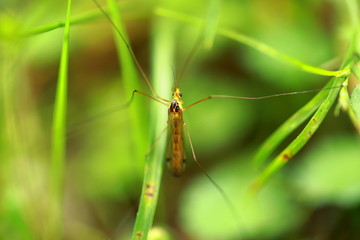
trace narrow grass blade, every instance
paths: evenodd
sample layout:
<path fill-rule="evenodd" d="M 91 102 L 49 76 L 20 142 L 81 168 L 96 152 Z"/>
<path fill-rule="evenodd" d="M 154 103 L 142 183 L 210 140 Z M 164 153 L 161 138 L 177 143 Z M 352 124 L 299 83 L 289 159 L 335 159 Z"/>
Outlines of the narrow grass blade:
<path fill-rule="evenodd" d="M 302 71 L 307 72 L 314 74 L 326 76 L 348 76 L 351 71 L 347 68 L 337 71 L 332 71 L 312 66 L 278 51 L 275 49 L 257 40 L 243 34 L 224 28 L 218 28 L 217 31 L 218 34 L 226 37 L 253 48 L 258 51 L 272 58 L 285 63 L 289 64 Z M 198 18 L 181 13 L 162 8 L 157 8 L 155 12 L 157 15 L 172 19 L 197 25 L 203 25 L 205 20 Z"/>
<path fill-rule="evenodd" d="M 249 46 L 268 56 L 293 66 L 305 72 L 319 75 L 328 76 L 346 76 L 350 74 L 350 69 L 347 68 L 342 70 L 337 71 L 333 71 L 327 70 L 312 66 L 278 51 L 275 49 L 261 42 L 242 34 L 240 34 L 234 31 L 226 29 L 219 29 L 218 33 L 229 38 Z"/>
<path fill-rule="evenodd" d="M 300 151 L 312 136 L 319 127 L 335 101 L 337 96 L 339 95 L 340 90 L 339 88 L 335 88 L 328 91 L 325 91 L 326 97 L 308 123 L 295 140 L 294 140 L 270 163 L 267 166 L 259 175 L 255 180 L 252 186 L 252 190 L 256 191 L 263 186 L 263 184 L 294 156 Z M 357 57 L 355 53 L 358 40 L 355 34 L 349 47 L 345 57 L 341 69 L 351 69 L 357 61 Z M 328 82 L 329 86 L 338 86 L 342 85 L 348 78 L 338 77 L 334 77 Z M 283 129 L 283 137 L 287 136 L 286 129 Z M 278 142 L 274 142 L 274 145 L 278 144 Z M 267 143 L 268 146 L 272 143 Z M 320 92 L 317 96 L 321 94 Z"/>
<path fill-rule="evenodd" d="M 218 0 L 211 0 L 208 7 L 207 12 L 206 23 L 204 27 L 204 44 L 206 49 L 211 49 L 215 38 L 218 24 L 219 20 L 220 5 L 220 1 Z"/>
<path fill-rule="evenodd" d="M 358 1 L 356 0 L 347 0 L 345 1 L 348 7 L 349 16 L 350 18 L 353 29 L 355 29 L 355 31 L 359 32 L 359 31 L 358 27 L 360 26 L 359 17 L 359 8 Z"/>
<path fill-rule="evenodd" d="M 26 37 L 36 36 L 36 35 L 52 31 L 64 27 L 66 23 L 64 22 L 58 22 L 60 23 L 56 23 L 43 26 L 36 27 L 32 29 L 26 30 L 20 34 L 21 36 Z M 103 14 L 97 10 L 93 10 L 71 18 L 70 21 L 70 25 L 84 23 L 90 22 L 103 16 Z M 122 9 L 120 10 L 126 11 L 132 3 L 126 2 L 117 3 L 118 7 Z M 105 12 L 109 12 L 109 7 L 104 7 Z"/>
<path fill-rule="evenodd" d="M 262 145 L 257 152 L 253 160 L 256 165 L 261 165 L 273 152 L 281 143 L 288 136 L 303 123 L 316 111 L 322 102 L 326 99 L 328 94 L 330 90 L 323 90 L 325 91 L 320 91 L 317 95 L 295 113 L 278 128 Z M 328 82 L 328 83 L 324 88 L 330 87 L 332 82 Z"/>
<path fill-rule="evenodd" d="M 155 148 L 149 155 L 146 160 L 145 167 L 145 172 L 142 190 L 139 207 L 133 233 L 132 239 L 147 239 L 148 233 L 152 225 L 158 199 L 164 163 L 165 151 L 165 142 L 166 138 L 162 137 L 156 144 Z M 169 96 L 171 87 L 170 80 L 172 77 L 171 64 L 173 57 L 174 41 L 174 28 L 169 22 L 161 21 L 155 21 L 152 37 L 154 35 L 152 67 L 155 70 L 153 76 L 155 89 L 163 96 Z M 151 127 L 152 125 L 151 136 L 151 144 L 149 144 L 149 148 L 166 125 L 166 115 L 167 111 L 163 105 L 154 102 L 152 105 Z"/>
<path fill-rule="evenodd" d="M 285 164 L 298 153 L 313 135 L 319 127 L 327 114 L 334 103 L 339 93 L 340 89 L 333 89 L 328 92 L 326 97 L 308 123 L 298 136 L 263 170 L 259 176 L 255 181 L 253 185 L 253 190 L 257 190 L 274 174 Z M 339 77 L 335 77 L 330 81 L 333 87 L 341 84 L 344 80 L 344 78 Z M 288 134 L 292 133 L 289 131 L 295 129 L 288 129 L 288 132 L 282 125 L 282 134 L 281 138 L 285 138 Z M 292 123 L 290 118 L 286 123 L 286 125 Z M 268 147 L 272 142 L 267 142 Z"/>
<path fill-rule="evenodd" d="M 123 83 L 125 96 L 130 99 L 132 91 L 136 89 L 141 89 L 140 84 L 140 80 L 138 76 L 138 70 L 135 65 L 134 60 L 126 45 L 117 30 L 117 29 L 121 32 L 128 44 L 129 42 L 124 26 L 122 23 L 118 3 L 114 0 L 108 0 L 109 10 L 109 14 L 113 22 L 117 26 L 113 30 L 119 61 L 119 67 L 121 70 L 121 78 Z M 131 128 L 133 133 L 130 140 L 136 144 L 137 149 L 133 153 L 134 157 L 133 162 L 138 175 L 142 175 L 142 168 L 144 160 L 144 153 L 146 152 L 148 137 L 147 130 L 147 124 L 142 114 L 144 111 L 144 98 L 138 97 L 134 103 L 129 106 L 129 111 Z"/>
<path fill-rule="evenodd" d="M 71 11 L 71 0 L 68 0 L 63 42 L 58 79 L 57 85 L 52 127 L 52 157 L 50 173 L 50 188 L 51 192 L 50 211 L 51 214 L 50 219 L 50 239 L 63 239 L 62 235 L 63 215 L 63 199 L 64 177 L 64 171 L 66 148 L 65 144 L 66 128 L 67 95 L 68 68 L 69 48 L 70 17 Z"/>

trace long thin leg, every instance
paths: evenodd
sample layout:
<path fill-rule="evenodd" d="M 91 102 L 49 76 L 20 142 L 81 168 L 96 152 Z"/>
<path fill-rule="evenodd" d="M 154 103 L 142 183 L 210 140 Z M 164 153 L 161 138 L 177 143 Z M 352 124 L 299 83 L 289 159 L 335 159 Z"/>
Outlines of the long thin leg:
<path fill-rule="evenodd" d="M 156 138 L 154 142 L 151 146 L 147 153 L 146 154 L 147 157 L 152 151 L 156 145 L 159 141 L 166 131 L 168 127 L 168 125 L 166 125 L 166 126 Z"/>
<path fill-rule="evenodd" d="M 124 36 L 118 27 L 109 15 L 96 0 L 93 0 L 93 1 L 108 20 L 114 28 L 121 38 L 123 42 L 129 51 L 142 77 L 145 81 L 146 83 L 153 95 L 160 99 L 162 99 L 157 93 L 153 87 L 152 86 L 149 79 L 146 75 L 140 64 L 137 59 L 130 45 L 131 44 L 128 44 Z"/>
<path fill-rule="evenodd" d="M 183 107 L 183 111 L 184 111 L 198 104 L 199 103 L 204 102 L 204 101 L 216 98 L 229 99 L 234 99 L 253 100 L 258 100 L 276 97 L 283 96 L 293 95 L 298 94 L 302 94 L 316 92 L 324 90 L 329 90 L 331 89 L 343 87 L 343 85 L 339 86 L 332 87 L 319 89 L 308 90 L 293 92 L 282 93 L 265 96 L 257 97 L 240 97 L 236 96 L 220 95 L 211 95 L 195 102 L 184 108 Z"/>
<path fill-rule="evenodd" d="M 125 109 L 130 106 L 134 98 L 135 93 L 138 93 L 149 98 L 162 104 L 166 106 L 168 106 L 167 102 L 168 103 L 172 102 L 171 101 L 164 99 L 159 100 L 149 95 L 135 89 L 132 93 L 130 100 L 126 103 L 122 105 L 108 109 L 91 117 L 84 120 L 82 120 L 74 124 L 72 124 L 71 129 L 67 134 L 68 137 L 72 135 L 78 131 L 83 126 L 95 121 L 96 120 L 111 114 L 115 112 L 120 110 Z M 160 101 L 163 100 L 164 102 Z"/>
<path fill-rule="evenodd" d="M 238 224 L 239 221 L 239 216 L 235 207 L 224 190 L 222 189 L 206 171 L 197 159 L 195 153 L 191 139 L 188 128 L 187 127 L 185 123 L 184 122 L 184 127 L 187 135 L 191 150 L 193 158 L 195 162 L 206 177 L 210 180 L 213 185 L 217 190 L 225 201 L 227 206 L 228 206 L 229 210 Z"/>
<path fill-rule="evenodd" d="M 168 106 L 168 104 L 166 104 L 166 103 L 170 103 L 172 101 L 164 99 L 159 97 L 158 99 L 151 96 L 147 94 L 137 90 L 135 90 L 134 89 L 133 94 L 136 93 L 138 93 L 149 98 L 158 102 L 166 106 Z M 165 103 L 163 102 L 167 102 Z"/>
<path fill-rule="evenodd" d="M 203 37 L 201 33 L 197 40 L 194 46 L 191 50 L 191 51 L 186 60 L 179 74 L 175 77 L 175 81 L 176 81 L 178 85 L 179 83 L 180 82 L 187 71 L 196 53 L 199 48 L 201 43 L 202 43 Z"/>

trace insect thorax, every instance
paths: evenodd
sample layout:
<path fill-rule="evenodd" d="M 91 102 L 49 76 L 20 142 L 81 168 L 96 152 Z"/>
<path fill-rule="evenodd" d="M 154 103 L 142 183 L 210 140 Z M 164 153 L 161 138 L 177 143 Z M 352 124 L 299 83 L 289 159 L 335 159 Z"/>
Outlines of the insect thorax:
<path fill-rule="evenodd" d="M 168 110 L 169 114 L 169 118 L 171 116 L 172 119 L 178 119 L 182 118 L 182 107 L 181 102 L 175 99 L 171 101 L 171 103 Z"/>

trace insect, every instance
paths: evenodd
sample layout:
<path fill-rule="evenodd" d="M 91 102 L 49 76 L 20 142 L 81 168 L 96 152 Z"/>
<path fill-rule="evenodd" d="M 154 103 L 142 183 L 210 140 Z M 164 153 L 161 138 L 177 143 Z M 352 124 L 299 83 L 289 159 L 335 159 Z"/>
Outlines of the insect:
<path fill-rule="evenodd" d="M 110 17 L 104 12 L 104 13 L 115 29 L 128 49 L 136 65 L 152 93 L 152 95 L 136 90 L 134 90 L 133 95 L 137 93 L 162 104 L 168 107 L 168 117 L 167 126 L 162 133 L 164 133 L 167 129 L 167 150 L 166 159 L 168 167 L 173 176 L 179 177 L 184 173 L 186 164 L 186 155 L 185 140 L 187 137 L 193 158 L 202 171 L 215 187 L 225 201 L 229 209 L 237 221 L 238 217 L 236 209 L 225 192 L 204 169 L 197 159 L 189 132 L 185 124 L 183 116 L 183 112 L 201 103 L 215 98 L 222 99 L 238 99 L 257 100 L 276 97 L 280 96 L 293 95 L 297 93 L 305 93 L 319 90 L 276 94 L 267 96 L 257 97 L 243 97 L 223 95 L 212 95 L 193 102 L 193 103 L 185 107 L 183 105 L 182 94 L 180 90 L 180 85 L 175 76 L 174 78 L 175 82 L 173 89 L 172 100 L 161 98 L 154 91 L 147 77 L 141 67 L 131 48 L 120 31 Z M 147 182 L 147 177 L 145 176 L 143 191 L 142 195 L 143 197 L 141 201 L 147 201 L 152 202 L 153 198 L 156 197 L 159 186 L 152 183 L 152 179 Z M 147 234 L 145 230 L 135 228 L 134 231 L 135 236 L 143 236 L 143 234 Z M 157 141 L 156 141 L 150 149 L 151 152 Z M 161 138 L 163 134 L 160 134 L 157 139 Z M 140 211 L 137 216 L 142 216 Z M 190 59 L 194 55 L 190 54 Z M 146 176 L 147 167 L 145 173 Z M 102 8 L 98 5 L 101 10 Z"/>
<path fill-rule="evenodd" d="M 167 125 L 164 132 L 167 130 L 167 134 L 168 146 L 166 156 L 167 160 L 167 164 L 171 173 L 175 176 L 182 176 L 185 170 L 186 150 L 185 145 L 189 145 L 194 159 L 198 163 L 194 148 L 189 133 L 183 117 L 183 112 L 188 110 L 196 106 L 204 106 L 204 108 L 200 107 L 192 110 L 197 111 L 203 111 L 206 113 L 201 116 L 201 120 L 204 125 L 208 122 L 212 121 L 216 115 L 211 115 L 215 108 L 221 108 L 222 106 L 213 107 L 219 101 L 208 101 L 213 98 L 224 99 L 228 100 L 222 102 L 223 106 L 228 105 L 226 101 L 231 102 L 241 102 L 239 101 L 232 101 L 228 99 L 262 99 L 286 94 L 273 95 L 266 97 L 254 98 L 250 98 L 231 96 L 218 95 L 200 98 L 200 100 L 188 101 L 192 104 L 188 105 L 183 104 L 183 97 L 180 91 L 180 85 L 178 77 L 174 77 L 175 82 L 173 92 L 173 98 L 170 100 L 164 99 L 153 93 L 153 91 L 149 94 L 137 90 L 133 93 L 142 95 L 147 97 L 166 106 L 168 115 Z M 156 197 L 155 189 L 159 189 L 160 184 L 145 184 L 147 191 L 143 194 L 149 202 Z M 223 131 L 234 117 L 234 114 L 241 112 L 246 112 L 234 107 L 227 112 L 228 119 L 222 122 L 222 124 L 217 127 Z M 227 149 L 214 157 L 220 162 L 226 158 Z M 140 72 L 144 73 L 127 42 L 123 39 L 131 53 L 135 62 L 138 66 Z M 130 162 L 129 159 L 116 159 L 116 164 L 127 164 L 123 162 Z M 203 128 L 206 132 L 206 135 L 217 129 L 203 126 Z M 122 169 L 116 165 L 111 165 L 101 161 L 101 167 L 108 164 L 113 169 Z M 215 152 L 212 147 L 208 147 L 207 151 L 211 154 Z M 112 181 L 117 188 L 121 188 L 118 186 L 120 181 Z M 214 140 L 220 143 L 224 141 L 219 138 L 215 137 Z M 147 77 L 143 74 L 146 82 L 147 82 L 151 91 L 152 88 L 148 82 Z M 231 139 L 232 142 L 237 143 L 241 138 L 237 139 Z M 212 181 L 219 191 L 224 195 L 221 189 Z M 102 138 L 96 138 L 96 142 L 102 142 Z M 143 154 L 142 150 L 134 149 L 142 154 Z M 219 81 L 218 85 L 227 84 Z M 118 174 L 118 176 L 123 176 L 128 173 L 124 173 L 122 174 Z M 141 117 L 146 117 L 146 113 L 144 112 Z M 161 136 L 161 135 L 158 131 L 154 134 Z M 122 141 L 119 145 L 126 143 L 126 141 Z M 131 175 L 135 171 L 128 171 Z M 200 145 L 210 146 L 205 143 Z M 123 151 L 121 156 L 126 155 Z M 201 95 L 196 91 L 197 96 Z M 236 133 L 233 135 L 238 135 L 238 133 L 233 130 Z M 156 141 L 152 144 L 156 146 Z M 226 90 L 225 93 L 231 93 Z M 252 95 L 250 92 L 246 95 Z M 237 147 L 237 150 L 241 148 L 243 147 Z M 203 169 L 199 163 L 200 169 Z M 207 175 L 210 180 L 213 179 Z M 117 32 L 122 36 L 120 31 Z M 278 109 L 274 108 L 274 112 Z M 166 125 L 164 121 L 162 125 Z M 198 144 L 194 144 L 194 146 L 198 146 Z M 95 185 L 97 181 L 93 181 Z M 186 89 L 184 93 L 188 92 Z M 100 190 L 102 187 L 98 186 Z M 182 85 L 181 89 L 184 89 Z M 207 105 L 201 105 L 203 104 L 209 104 Z M 163 112 L 166 112 L 165 108 Z M 200 135 L 199 133 L 194 135 Z M 110 139 L 108 142 L 112 142 Z M 116 143 L 116 140 L 112 141 Z M 144 159 L 143 155 L 141 159 Z M 199 156 L 204 156 L 197 154 Z M 219 92 L 223 91 L 218 90 Z"/>
<path fill-rule="evenodd" d="M 98 3 L 94 0 L 95 3 L 108 19 L 127 47 L 139 71 L 152 93 L 152 95 L 147 94 L 138 90 L 134 90 L 133 94 L 136 93 L 140 94 L 148 98 L 158 102 L 168 107 L 167 136 L 167 153 L 166 159 L 169 170 L 171 171 L 173 175 L 178 177 L 182 175 L 185 169 L 186 163 L 186 150 L 184 140 L 186 139 L 185 135 L 187 134 L 194 159 L 201 169 L 201 166 L 197 160 L 195 155 L 190 136 L 187 130 L 184 130 L 185 123 L 183 116 L 184 111 L 200 103 L 214 98 L 223 99 L 236 99 L 257 100 L 282 96 L 299 94 L 300 93 L 306 93 L 319 91 L 320 89 L 305 91 L 275 94 L 259 97 L 244 97 L 221 95 L 211 95 L 194 102 L 186 107 L 183 106 L 182 94 L 180 90 L 180 85 L 174 73 L 174 78 L 175 82 L 173 88 L 173 100 L 167 100 L 161 97 L 155 92 L 148 79 L 148 78 L 144 72 L 130 46 L 119 29 L 110 17 L 101 7 Z M 193 50 L 186 62 L 185 67 L 187 66 L 196 51 Z"/>
<path fill-rule="evenodd" d="M 186 175 L 181 179 L 168 178 L 161 183 L 161 188 L 165 188 L 165 193 L 170 193 L 165 205 L 180 202 L 182 204 L 174 204 L 173 208 L 178 209 L 178 206 L 190 206 L 182 197 L 195 177 L 194 171 L 201 172 L 196 168 L 188 168 L 184 174 L 186 154 L 185 146 L 192 151 L 187 158 L 191 159 L 191 153 L 196 160 L 197 156 L 201 161 L 205 161 L 211 175 L 224 187 L 231 185 L 224 183 L 215 172 L 222 164 L 227 163 L 232 156 L 238 161 L 242 159 L 248 161 L 250 157 L 246 158 L 246 152 L 254 152 L 254 146 L 258 145 L 253 138 L 263 139 L 267 133 L 264 126 L 270 126 L 267 131 L 274 126 L 271 119 L 278 114 L 277 110 L 295 109 L 285 104 L 287 102 L 282 100 L 278 105 L 270 105 L 272 100 L 258 112 L 254 112 L 252 105 L 250 110 L 241 107 L 242 101 L 236 101 L 237 97 L 218 96 L 218 100 L 209 101 L 216 96 L 205 97 L 213 93 L 225 93 L 231 95 L 244 95 L 251 96 L 261 95 L 265 92 L 282 92 L 275 90 L 270 90 L 268 85 L 251 77 L 246 78 L 253 81 L 252 88 L 246 86 L 246 82 L 236 77 L 238 69 L 245 70 L 231 64 L 236 61 L 235 55 L 241 55 L 226 49 L 215 65 L 223 64 L 231 70 L 222 71 L 220 75 L 210 57 L 206 60 L 202 59 L 201 62 L 206 62 L 207 68 L 202 65 L 193 69 L 203 71 L 203 76 L 192 72 L 187 75 L 186 81 L 179 83 L 181 79 L 174 77 L 175 85 L 173 99 L 165 100 L 150 92 L 149 96 L 162 103 L 167 106 L 161 110 L 169 115 L 168 124 L 165 120 L 160 122 L 166 129 L 168 138 L 167 160 L 170 172 L 176 176 Z M 91 134 L 86 135 L 85 141 L 93 141 L 89 148 L 80 153 L 86 152 L 87 155 L 81 155 L 74 151 L 88 145 L 74 144 L 69 144 L 71 148 L 69 154 L 75 152 L 76 160 L 70 160 L 67 169 L 68 182 L 71 186 L 67 185 L 67 190 L 81 190 L 80 194 L 69 194 L 68 196 L 78 196 L 85 191 L 84 200 L 80 205 L 87 206 L 83 202 L 88 202 L 89 197 L 105 200 L 94 202 L 94 212 L 103 212 L 107 199 L 121 199 L 118 208 L 114 212 L 114 206 L 110 206 L 106 218 L 114 223 L 123 217 L 124 209 L 128 208 L 128 202 L 138 202 L 140 186 L 134 184 L 134 176 L 141 176 L 144 171 L 142 166 L 135 167 L 137 159 L 145 160 L 144 155 L 149 148 L 146 144 L 158 146 L 157 142 L 147 140 L 145 145 L 139 141 L 135 143 L 145 149 L 129 144 L 133 140 L 129 137 L 135 133 L 130 131 L 127 123 L 123 124 L 123 119 L 132 118 L 128 112 L 132 106 L 128 110 L 116 112 L 111 118 L 103 119 L 102 123 L 91 129 Z M 101 109 L 105 109 L 99 97 L 94 102 L 85 96 L 93 91 L 90 87 L 87 91 L 83 91 L 84 85 L 91 85 L 87 78 L 81 78 L 81 85 L 76 85 L 72 81 L 77 74 L 71 74 L 71 90 L 80 96 L 82 102 L 93 103 Z M 98 66 L 103 61 L 98 61 L 96 65 L 91 63 L 86 67 L 77 65 L 85 59 L 90 60 L 94 58 L 107 60 L 109 55 L 95 56 L 91 54 L 77 62 L 75 56 L 70 59 L 77 69 L 85 69 L 90 78 L 97 73 Z M 98 93 L 107 98 L 115 105 L 125 102 L 133 89 L 142 89 L 140 88 L 132 88 L 128 91 L 124 90 L 125 94 L 124 98 L 110 87 Z M 100 51 L 109 52 L 108 41 L 98 43 L 95 37 L 82 40 L 83 45 L 87 45 L 93 40 L 94 44 L 89 53 Z M 212 188 L 208 196 L 197 190 L 196 200 L 199 199 L 206 206 L 206 199 L 214 200 L 218 194 Z M 149 113 L 153 111 L 148 108 L 148 104 L 143 104 L 143 111 L 139 115 L 141 120 L 147 121 Z M 227 176 L 231 174 L 239 180 L 245 179 L 244 172 L 226 172 Z M 106 84 L 106 80 L 114 76 L 101 73 L 100 84 Z M 82 109 L 81 105 L 70 104 L 71 111 L 70 116 L 77 110 Z M 211 224 L 212 220 L 206 218 L 208 210 L 200 214 L 206 224 Z M 139 154 L 140 158 L 128 158 L 130 150 Z M 103 28 L 98 31 L 91 31 L 91 36 L 102 36 Z M 232 190 L 225 188 L 230 197 L 234 197 L 238 189 Z M 216 210 L 225 201 L 214 201 L 215 206 L 210 209 Z M 186 35 L 181 35 L 177 43 L 184 41 L 195 42 L 187 39 Z M 170 62 L 165 62 L 160 65 L 165 70 L 170 69 Z M 136 103 L 149 100 L 137 94 Z M 74 24 L 73 31 L 74 35 L 82 30 Z M 146 185 L 151 190 L 158 189 L 160 184 L 155 185 Z M 167 216 L 180 222 L 180 216 L 170 213 L 175 216 Z M 144 135 L 148 134 L 148 129 L 144 126 L 140 133 Z M 132 42 L 135 47 L 144 43 L 137 40 Z M 151 195 L 153 192 L 147 192 L 148 199 L 153 199 L 156 194 Z M 103 64 L 109 66 L 117 60 L 113 59 Z M 188 125 L 184 125 L 183 112 L 187 113 L 186 120 Z M 73 218 L 74 212 L 69 212 L 69 218 L 78 220 L 77 216 Z M 186 187 L 178 188 L 180 183 L 189 183 Z M 235 237 L 222 237 L 216 239 L 240 239 Z M 230 74 L 234 80 L 231 84 L 228 80 Z M 161 135 L 159 130 L 155 130 L 153 135 Z M 236 179 L 232 179 L 232 184 L 237 185 Z M 136 128 L 141 129 L 142 125 L 137 123 Z M 183 50 L 191 47 L 178 47 Z M 110 239 L 123 239 L 117 236 Z M 96 110 L 87 114 L 92 116 Z M 165 52 L 168 46 L 162 46 Z M 206 71 L 211 67 L 215 71 Z M 213 227 L 204 227 L 208 231 Z M 121 197 L 127 195 L 126 201 Z M 253 119 L 248 116 L 259 116 Z M 190 99 L 192 95 L 197 97 L 194 99 Z M 185 232 L 189 228 L 182 227 Z M 185 95 L 180 94 L 180 88 Z M 250 105 L 253 101 L 244 103 Z M 257 71 L 264 71 L 260 67 Z M 76 87 L 81 90 L 75 92 Z M 227 219 L 227 216 L 218 219 Z M 276 222 L 271 219 L 267 222 Z M 112 134 L 105 135 L 107 131 Z M 206 182 L 209 187 L 214 187 Z M 277 74 L 282 75 L 281 70 Z M 238 81 L 238 85 L 232 85 Z M 188 132 L 192 134 L 190 139 Z M 165 204 L 157 204 L 163 207 Z M 115 226 L 109 226 L 112 230 Z M 145 90 L 143 95 L 149 91 Z M 115 125 L 106 124 L 110 122 Z M 268 216 L 264 211 L 263 215 Z M 159 86 L 154 86 L 157 90 Z M 198 114 L 195 118 L 193 114 Z M 163 134 L 162 139 L 166 139 Z M 166 158 L 162 158 L 163 163 Z M 42 174 L 32 174 L 38 176 Z M 200 178 L 205 178 L 200 174 Z M 174 189 L 172 193 L 169 189 Z M 93 218 L 97 220 L 102 218 Z M 100 223 L 101 226 L 107 226 Z M 274 74 L 274 78 L 278 77 Z M 221 132 L 221 134 L 213 134 Z"/>
<path fill-rule="evenodd" d="M 183 129 L 184 121 L 183 119 L 182 94 L 180 91 L 179 86 L 175 86 L 173 95 L 173 99 L 170 104 L 168 111 L 169 118 L 168 119 L 168 141 L 167 146 L 168 144 L 167 162 L 168 168 L 172 171 L 173 176 L 181 176 L 185 169 L 186 159 L 186 152 L 184 144 L 184 134 Z"/>

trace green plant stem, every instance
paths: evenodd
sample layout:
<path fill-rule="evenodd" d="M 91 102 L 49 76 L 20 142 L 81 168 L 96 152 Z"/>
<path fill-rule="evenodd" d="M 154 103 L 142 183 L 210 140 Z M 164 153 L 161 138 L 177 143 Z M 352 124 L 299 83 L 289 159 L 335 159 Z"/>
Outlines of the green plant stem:
<path fill-rule="evenodd" d="M 51 239 L 63 239 L 62 235 L 63 221 L 63 199 L 64 177 L 64 171 L 66 148 L 65 138 L 66 134 L 66 122 L 67 100 L 68 63 L 70 21 L 71 7 L 71 0 L 68 0 L 64 33 L 62 50 L 60 64 L 55 103 L 53 118 L 52 133 L 52 157 L 50 173 L 50 187 L 51 191 L 50 212 L 50 233 Z"/>
<path fill-rule="evenodd" d="M 109 13 L 114 24 L 115 24 L 117 29 L 113 28 L 113 33 L 116 45 L 117 53 L 119 60 L 119 67 L 121 70 L 121 79 L 123 83 L 124 91 L 126 97 L 130 97 L 130 94 L 136 89 L 140 89 L 140 80 L 137 71 L 137 69 L 131 54 L 125 43 L 119 34 L 118 29 L 122 34 L 125 40 L 129 43 L 128 37 L 122 22 L 122 18 L 118 3 L 114 0 L 108 0 L 109 9 Z M 148 135 L 146 131 L 147 127 L 147 123 L 142 115 L 144 111 L 144 99 L 140 97 L 136 96 L 137 98 L 135 102 L 129 106 L 130 126 L 132 133 L 130 141 L 136 144 L 136 151 L 131 152 L 134 158 L 133 161 L 135 174 L 138 176 L 142 175 L 142 169 L 144 161 L 144 152 L 145 154 L 148 139 Z"/>
<path fill-rule="evenodd" d="M 256 165 L 261 165 L 270 155 L 281 143 L 284 139 L 288 136 L 311 116 L 325 99 L 326 99 L 327 95 L 327 90 L 325 90 L 320 92 L 312 99 L 305 105 L 295 113 L 278 128 L 262 145 L 257 152 L 253 160 Z M 330 82 L 324 88 L 331 87 Z"/>
<path fill-rule="evenodd" d="M 273 175 L 296 154 L 300 151 L 312 136 L 319 127 L 333 105 L 340 91 L 340 88 L 331 89 L 328 93 L 326 97 L 300 134 L 263 170 L 255 180 L 252 186 L 252 190 L 256 191 L 263 186 L 266 181 Z M 358 35 L 355 33 L 351 41 L 345 57 L 341 67 L 341 69 L 351 69 L 358 60 L 356 52 L 356 47 L 358 43 Z M 327 86 L 338 86 L 342 85 L 347 78 L 339 77 L 333 77 L 330 81 Z M 283 139 L 295 129 L 290 129 L 284 134 Z M 284 125 L 291 124 L 292 119 L 290 118 Z M 271 141 L 266 141 L 265 145 L 267 146 L 271 145 Z M 278 129 L 273 135 L 279 135 Z M 272 136 L 268 139 L 272 140 L 275 138 Z M 272 143 L 277 146 L 278 142 L 277 142 Z M 283 126 L 279 129 L 285 130 Z M 319 93 L 314 99 L 318 96 L 323 93 Z M 267 155 L 271 154 L 270 150 Z M 299 111 L 303 111 L 303 108 L 299 110 Z"/>
<path fill-rule="evenodd" d="M 38 27 L 28 30 L 26 30 L 20 34 L 23 37 L 28 37 L 35 36 L 39 34 L 45 33 L 61 28 L 65 27 L 66 22 L 58 22 L 60 23 L 56 23 Z M 92 21 L 99 18 L 103 16 L 103 14 L 97 10 L 92 10 L 94 11 L 87 12 L 75 17 L 71 18 L 70 23 L 70 25 L 85 23 Z M 125 11 L 130 5 L 130 3 L 126 2 L 116 3 L 118 2 L 114 3 L 123 10 Z M 109 7 L 104 7 L 105 12 L 110 12 Z M 136 18 L 140 16 L 138 16 L 133 16 L 133 18 Z"/>
<path fill-rule="evenodd" d="M 224 28 L 220 27 L 216 30 L 218 34 L 226 37 L 253 48 L 276 60 L 289 64 L 300 70 L 314 74 L 326 76 L 348 76 L 351 71 L 347 68 L 337 71 L 332 71 L 312 66 L 278 51 L 275 49 L 257 40 L 243 34 Z M 191 16 L 181 13 L 162 8 L 158 8 L 154 11 L 157 15 L 165 17 L 179 21 L 190 23 L 196 25 L 204 25 L 204 21 L 203 19 Z"/>
<path fill-rule="evenodd" d="M 156 141 L 160 134 L 166 126 L 166 117 L 167 109 L 162 105 L 154 101 L 152 105 L 151 128 L 151 137 L 150 145 L 155 144 L 154 148 L 146 159 L 144 177 L 140 202 L 133 233 L 132 239 L 146 239 L 149 231 L 152 225 L 158 199 L 164 163 L 165 151 L 165 144 L 166 137 L 163 136 Z M 154 71 L 153 77 L 154 81 L 153 83 L 156 90 L 163 96 L 170 96 L 172 73 L 171 68 L 165 68 L 172 62 L 174 47 L 174 29 L 171 23 L 163 21 L 155 21 L 152 37 L 154 35 L 153 46 L 153 52 L 152 67 Z"/>
<path fill-rule="evenodd" d="M 204 28 L 204 44 L 206 49 L 211 49 L 216 35 L 216 31 L 218 26 L 220 11 L 220 6 L 221 4 L 219 0 L 210 0 L 209 3 L 206 20 L 205 20 L 207 24 Z"/>
<path fill-rule="evenodd" d="M 331 108 L 335 101 L 340 89 L 332 89 L 326 97 L 326 98 L 323 102 L 319 107 L 316 112 L 306 126 L 291 144 L 282 151 L 265 169 L 255 181 L 253 185 L 255 191 L 256 190 L 263 186 L 267 179 L 268 179 L 300 151 L 313 135 L 319 127 Z M 335 77 L 331 82 L 331 86 L 336 86 L 340 85 L 345 80 L 339 77 Z M 283 139 L 295 129 L 287 129 Z M 291 124 L 292 119 L 289 119 L 284 126 L 289 123 Z M 267 154 L 271 153 L 270 150 Z M 314 107 L 318 107 L 315 104 Z M 312 112 L 309 112 L 309 116 Z M 284 130 L 283 126 L 281 130 Z"/>

